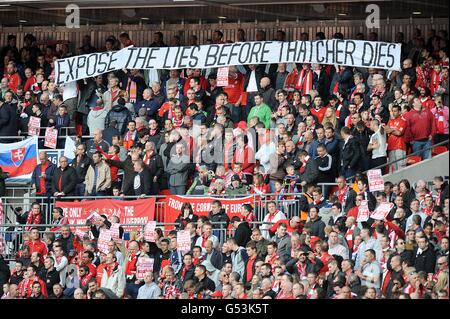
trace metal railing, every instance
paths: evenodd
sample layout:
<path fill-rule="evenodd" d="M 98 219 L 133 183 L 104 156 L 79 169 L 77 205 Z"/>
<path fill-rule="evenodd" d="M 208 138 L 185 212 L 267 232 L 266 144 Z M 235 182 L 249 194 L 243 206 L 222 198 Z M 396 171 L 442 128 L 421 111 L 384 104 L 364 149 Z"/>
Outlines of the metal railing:
<path fill-rule="evenodd" d="M 420 154 L 431 150 L 439 146 L 449 145 L 449 141 L 448 139 L 446 140 L 441 142 L 433 145 L 424 149 L 411 153 L 399 159 L 391 161 L 386 163 L 370 169 L 370 170 L 377 169 L 382 169 L 386 167 L 390 166 L 398 162 L 404 161 L 413 156 L 416 156 Z M 352 177 L 347 178 L 347 180 L 351 180 L 355 178 L 356 175 L 350 176 Z M 361 173 L 365 174 L 369 171 L 367 170 Z"/>
<path fill-rule="evenodd" d="M 41 235 L 41 239 L 45 240 L 45 235 L 51 233 L 55 234 L 55 239 L 59 238 L 60 230 L 50 230 L 50 228 L 69 226 L 72 231 L 77 228 L 81 228 L 88 234 L 90 225 L 84 224 L 75 224 L 57 225 L 50 223 L 42 224 L 24 225 L 9 223 L 5 224 L 2 224 L 0 228 L 0 236 L 3 236 L 6 245 L 4 255 L 5 260 L 16 260 L 16 254 L 29 239 L 27 227 L 36 227 Z M 229 237 L 234 235 L 234 231 L 230 231 L 225 222 L 212 222 L 213 228 L 213 234 L 218 237 L 221 246 Z M 143 234 L 146 224 L 120 224 L 124 229 L 124 234 L 122 239 L 126 240 L 135 239 L 137 234 L 139 233 Z M 181 225 L 178 223 L 156 222 L 156 228 L 160 228 L 164 236 L 167 236 L 171 230 L 176 230 Z M 262 224 L 271 224 L 273 223 L 252 222 L 251 225 Z"/>

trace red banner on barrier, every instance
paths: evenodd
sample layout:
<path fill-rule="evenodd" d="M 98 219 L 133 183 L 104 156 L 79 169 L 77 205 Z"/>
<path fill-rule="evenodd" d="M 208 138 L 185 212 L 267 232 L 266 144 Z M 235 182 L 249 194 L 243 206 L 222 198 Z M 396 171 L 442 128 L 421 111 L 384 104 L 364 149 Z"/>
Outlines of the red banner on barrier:
<path fill-rule="evenodd" d="M 58 201 L 55 203 L 56 207 L 61 207 L 63 210 L 64 216 L 68 218 L 69 224 L 85 224 L 86 220 L 94 211 L 101 215 L 105 214 L 108 218 L 114 215 L 120 217 L 120 224 L 147 224 L 148 221 L 154 220 L 155 216 L 155 198 L 143 199 L 126 201 L 109 199 L 92 200 L 76 202 L 66 202 Z M 123 226 L 126 231 L 134 228 L 132 227 Z"/>
<path fill-rule="evenodd" d="M 225 211 L 230 218 L 230 219 L 234 216 L 238 216 L 242 218 L 241 212 L 241 208 L 243 204 L 253 204 L 253 196 L 249 196 L 247 197 L 230 199 L 207 197 L 187 197 L 181 196 L 174 195 L 170 196 L 167 196 L 165 205 L 166 209 L 166 217 L 164 221 L 168 223 L 174 223 L 181 211 L 181 208 L 184 203 L 189 203 L 192 205 L 194 213 L 199 216 L 207 216 L 211 210 L 211 205 L 212 201 L 216 200 L 220 200 Z"/>

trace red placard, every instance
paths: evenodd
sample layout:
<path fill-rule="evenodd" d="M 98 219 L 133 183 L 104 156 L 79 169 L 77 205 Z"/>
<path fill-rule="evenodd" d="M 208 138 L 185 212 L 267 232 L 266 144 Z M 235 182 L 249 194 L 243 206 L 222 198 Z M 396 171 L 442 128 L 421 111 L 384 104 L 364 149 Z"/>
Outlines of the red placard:
<path fill-rule="evenodd" d="M 379 220 L 384 220 L 394 206 L 394 204 L 393 203 L 385 202 L 383 203 L 381 203 L 370 216 L 372 219 Z"/>
<path fill-rule="evenodd" d="M 119 231 L 120 224 L 118 223 L 112 223 L 110 228 L 111 234 L 112 239 L 120 239 L 120 229 Z"/>
<path fill-rule="evenodd" d="M 384 191 L 384 178 L 383 180 L 381 169 L 376 169 L 372 170 L 368 170 L 367 174 L 369 186 L 369 190 L 370 192 L 379 191 Z"/>
<path fill-rule="evenodd" d="M 100 229 L 100 232 L 97 244 L 98 250 L 106 254 L 108 253 L 108 244 L 111 240 L 111 231 L 108 229 Z"/>
<path fill-rule="evenodd" d="M 222 67 L 224 68 L 219 68 L 217 74 L 217 86 L 219 87 L 223 87 L 228 86 L 229 82 L 228 83 L 229 73 L 229 68 L 227 67 Z"/>
<path fill-rule="evenodd" d="M 144 239 L 149 242 L 155 242 L 156 240 L 156 232 L 155 234 L 156 222 L 154 221 L 149 221 L 146 225 L 144 229 Z"/>
<path fill-rule="evenodd" d="M 177 232 L 177 250 L 181 252 L 182 253 L 186 253 L 190 251 L 191 247 L 191 239 L 189 231 L 185 230 L 183 230 Z"/>
<path fill-rule="evenodd" d="M 143 258 L 139 258 L 137 262 L 136 263 L 136 278 L 140 280 L 144 279 L 146 273 L 149 272 L 153 272 L 154 260 L 154 258 L 151 258 L 145 257 Z"/>
<path fill-rule="evenodd" d="M 28 135 L 33 136 L 38 136 L 40 132 L 41 122 L 41 118 L 37 117 L 31 116 L 28 123 Z"/>
<path fill-rule="evenodd" d="M 58 133 L 58 130 L 50 127 L 47 127 L 45 133 L 45 137 L 44 146 L 49 148 L 56 149 Z"/>
<path fill-rule="evenodd" d="M 358 212 L 357 221 L 360 222 L 364 222 L 368 220 L 370 215 L 369 209 L 368 206 L 368 202 L 367 200 L 363 200 L 362 199 L 361 204 L 358 208 Z"/>

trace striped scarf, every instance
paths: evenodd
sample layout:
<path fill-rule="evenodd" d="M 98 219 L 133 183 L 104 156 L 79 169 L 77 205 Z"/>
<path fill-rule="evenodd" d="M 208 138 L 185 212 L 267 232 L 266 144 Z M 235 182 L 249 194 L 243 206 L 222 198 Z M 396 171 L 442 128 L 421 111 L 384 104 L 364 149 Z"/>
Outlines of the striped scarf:
<path fill-rule="evenodd" d="M 302 95 L 309 94 L 313 87 L 312 78 L 312 71 L 310 70 L 306 70 L 302 69 L 302 71 L 301 71 L 295 87 L 297 89 L 301 92 Z M 304 73 L 307 72 L 306 74 Z"/>
<path fill-rule="evenodd" d="M 135 81 L 131 80 L 131 78 L 128 78 L 127 90 L 129 95 L 129 100 L 131 103 L 135 103 L 137 100 L 137 86 Z"/>

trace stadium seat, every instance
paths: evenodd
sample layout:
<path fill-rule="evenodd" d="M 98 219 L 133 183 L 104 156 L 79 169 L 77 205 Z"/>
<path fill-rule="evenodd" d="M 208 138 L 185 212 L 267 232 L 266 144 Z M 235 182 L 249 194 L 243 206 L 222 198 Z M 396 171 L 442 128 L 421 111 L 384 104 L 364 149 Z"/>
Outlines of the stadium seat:
<path fill-rule="evenodd" d="M 413 165 L 422 161 L 422 158 L 419 156 L 412 156 L 408 157 L 407 161 L 407 165 Z"/>
<path fill-rule="evenodd" d="M 438 146 L 432 149 L 432 156 L 434 156 L 447 152 L 448 150 L 446 146 Z"/>

